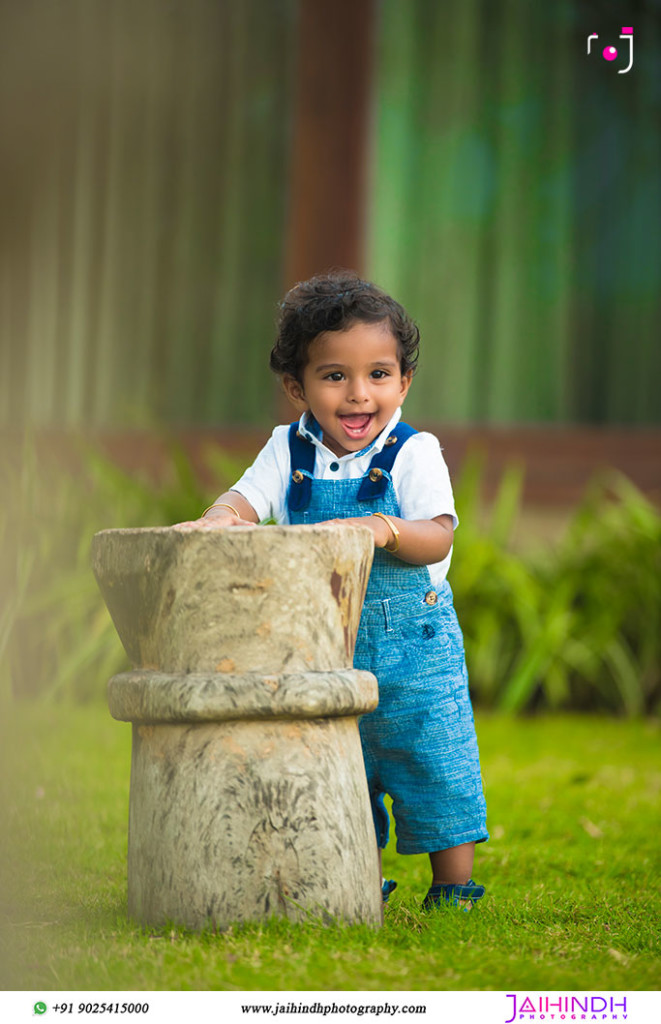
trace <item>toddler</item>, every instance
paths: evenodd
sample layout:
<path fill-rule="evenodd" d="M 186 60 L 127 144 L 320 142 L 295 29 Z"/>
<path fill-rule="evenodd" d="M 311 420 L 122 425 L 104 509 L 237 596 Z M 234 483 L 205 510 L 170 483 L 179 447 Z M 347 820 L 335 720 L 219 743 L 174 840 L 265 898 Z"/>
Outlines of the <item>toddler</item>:
<path fill-rule="evenodd" d="M 404 309 L 380 289 L 348 272 L 320 275 L 293 287 L 281 303 L 277 338 L 269 361 L 301 419 L 290 426 L 278 426 L 253 464 L 230 491 L 220 496 L 195 524 L 221 528 L 258 523 L 269 518 L 288 524 L 330 522 L 358 524 L 373 532 L 375 552 L 355 648 L 354 667 L 375 673 L 379 686 L 379 707 L 360 719 L 360 732 L 378 845 L 382 849 L 388 842 L 389 819 L 382 797 L 390 794 L 397 833 L 397 851 L 406 854 L 429 853 L 433 880 L 422 906 L 461 905 L 467 908 L 484 895 L 484 887 L 471 881 L 475 844 L 488 839 L 478 753 L 461 635 L 446 577 L 457 520 L 448 472 L 437 439 L 400 422 L 401 407 L 409 390 L 418 355 L 419 331 Z M 385 902 L 397 883 L 383 879 L 382 890 Z"/>

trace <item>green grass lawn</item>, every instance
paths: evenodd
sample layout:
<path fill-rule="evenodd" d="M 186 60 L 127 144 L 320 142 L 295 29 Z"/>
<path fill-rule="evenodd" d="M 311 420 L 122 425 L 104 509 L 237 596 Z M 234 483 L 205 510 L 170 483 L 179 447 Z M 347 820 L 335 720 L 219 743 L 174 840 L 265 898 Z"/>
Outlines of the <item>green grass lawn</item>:
<path fill-rule="evenodd" d="M 263 926 L 237 927 L 225 933 L 194 935 L 175 928 L 145 932 L 127 920 L 125 867 L 131 727 L 112 721 L 104 707 L 72 707 L 17 704 L 3 714 L 2 988 L 49 990 L 422 990 L 475 989 L 613 990 L 658 989 L 661 975 L 660 925 L 661 724 L 575 716 L 515 720 L 477 715 L 492 839 L 478 849 L 474 878 L 487 886 L 487 896 L 471 914 L 449 911 L 426 916 L 417 909 L 429 881 L 425 857 L 399 857 L 389 849 L 384 858 L 385 874 L 398 880 L 382 930 L 273 921 Z"/>

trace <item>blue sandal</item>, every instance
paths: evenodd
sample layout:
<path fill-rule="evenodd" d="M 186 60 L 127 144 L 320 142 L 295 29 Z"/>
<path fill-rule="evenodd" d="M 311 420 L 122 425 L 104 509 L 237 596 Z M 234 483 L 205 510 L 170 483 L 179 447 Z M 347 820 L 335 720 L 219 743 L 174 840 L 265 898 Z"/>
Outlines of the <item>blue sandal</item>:
<path fill-rule="evenodd" d="M 456 907 L 465 902 L 464 911 L 469 911 L 478 900 L 482 899 L 486 891 L 484 886 L 478 885 L 472 879 L 466 884 L 440 884 L 432 885 L 426 895 L 421 908 L 426 910 L 448 906 Z"/>
<path fill-rule="evenodd" d="M 382 884 L 382 901 L 384 904 L 388 902 L 391 894 L 397 887 L 397 882 L 393 880 L 389 880 L 383 879 Z"/>

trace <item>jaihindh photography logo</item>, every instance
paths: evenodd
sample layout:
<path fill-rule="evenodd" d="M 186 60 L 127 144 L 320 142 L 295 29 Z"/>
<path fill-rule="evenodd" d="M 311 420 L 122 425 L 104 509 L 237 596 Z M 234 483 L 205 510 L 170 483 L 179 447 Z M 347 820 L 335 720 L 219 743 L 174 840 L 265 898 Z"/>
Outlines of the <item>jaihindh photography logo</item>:
<path fill-rule="evenodd" d="M 587 37 L 587 56 L 600 56 L 609 63 L 616 61 L 619 57 L 628 60 L 626 67 L 618 68 L 618 74 L 623 74 L 629 72 L 633 65 L 633 27 L 622 27 L 620 37 L 627 45 L 620 46 L 620 52 L 613 44 L 603 45 L 604 40 L 599 44 L 599 33 L 593 32 Z"/>
<path fill-rule="evenodd" d="M 522 1021 L 623 1021 L 628 1019 L 627 997 L 623 995 L 619 996 L 594 994 L 588 995 L 561 995 L 557 993 L 528 995 L 519 993 L 505 995 L 508 1002 L 507 1011 L 508 1015 L 504 1020 L 504 1024 Z"/>

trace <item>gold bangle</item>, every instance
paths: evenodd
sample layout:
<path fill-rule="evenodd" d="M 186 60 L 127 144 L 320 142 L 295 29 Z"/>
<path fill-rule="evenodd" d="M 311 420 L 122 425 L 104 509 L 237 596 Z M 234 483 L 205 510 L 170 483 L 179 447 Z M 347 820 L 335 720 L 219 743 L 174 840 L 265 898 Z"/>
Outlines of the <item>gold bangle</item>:
<path fill-rule="evenodd" d="M 242 518 L 240 514 L 233 506 L 226 503 L 215 503 L 205 509 L 200 518 L 204 518 L 208 512 L 214 508 L 219 507 L 224 507 L 230 509 L 235 516 L 240 519 Z"/>
<path fill-rule="evenodd" d="M 393 541 L 385 545 L 385 549 L 390 553 L 394 553 L 399 549 L 400 539 L 399 531 L 391 519 L 381 512 L 376 512 L 372 514 L 382 519 L 386 522 L 393 534 Z"/>

